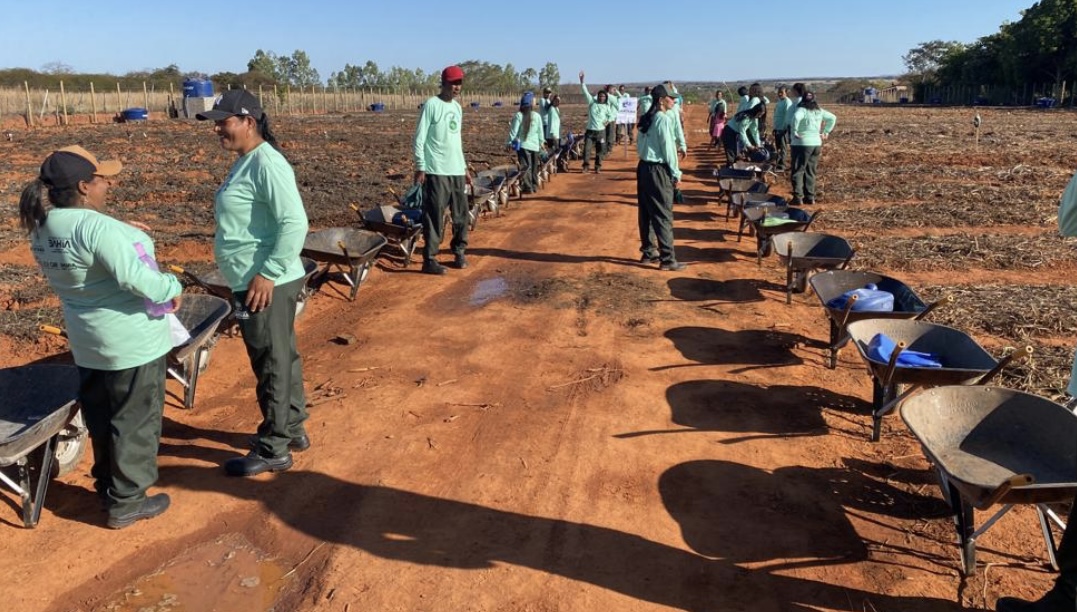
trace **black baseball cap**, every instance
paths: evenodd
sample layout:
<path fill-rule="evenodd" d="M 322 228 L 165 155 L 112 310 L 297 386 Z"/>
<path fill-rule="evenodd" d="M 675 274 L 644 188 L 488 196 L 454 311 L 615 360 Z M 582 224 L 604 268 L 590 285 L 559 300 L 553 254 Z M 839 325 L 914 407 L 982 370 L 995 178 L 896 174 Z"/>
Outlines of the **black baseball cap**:
<path fill-rule="evenodd" d="M 658 100 L 664 97 L 668 97 L 672 98 L 674 97 L 667 89 L 664 85 L 660 84 L 653 87 L 650 91 L 650 95 L 656 100 Z"/>
<path fill-rule="evenodd" d="M 214 103 L 212 109 L 196 115 L 197 120 L 211 120 L 216 121 L 226 119 L 232 116 L 251 116 L 257 120 L 263 117 L 264 111 L 257 97 L 244 89 L 232 89 L 217 97 Z"/>
<path fill-rule="evenodd" d="M 122 165 L 119 161 L 113 160 L 101 162 L 97 158 L 80 146 L 74 145 L 56 151 L 49 155 L 42 164 L 40 170 L 40 179 L 49 187 L 61 189 L 75 187 L 80 182 L 92 182 L 94 175 L 107 176 L 115 176 L 122 170 Z"/>

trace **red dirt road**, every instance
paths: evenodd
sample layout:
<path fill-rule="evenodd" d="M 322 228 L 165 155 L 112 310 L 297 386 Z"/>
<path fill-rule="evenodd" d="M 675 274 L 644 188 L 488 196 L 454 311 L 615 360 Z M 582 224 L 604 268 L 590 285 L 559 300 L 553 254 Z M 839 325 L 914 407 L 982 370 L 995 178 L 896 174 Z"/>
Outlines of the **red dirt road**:
<path fill-rule="evenodd" d="M 242 451 L 257 422 L 252 377 L 239 339 L 223 339 L 215 350 L 193 411 L 166 407 L 158 490 L 170 493 L 174 505 L 164 516 L 118 532 L 106 530 L 84 469 L 53 484 L 39 528 L 22 531 L 13 504 L 0 505 L 5 610 L 458 610 L 943 611 L 990 609 L 1001 594 L 1036 594 L 1049 585 L 1033 513 L 1015 510 L 982 539 L 978 574 L 961 580 L 954 529 L 927 462 L 897 416 L 887 418 L 882 443 L 868 442 L 870 382 L 852 349 L 843 350 L 837 370 L 825 369 L 825 318 L 811 294 L 784 304 L 784 274 L 772 259 L 756 267 L 753 238 L 737 243 L 735 222 L 725 222 L 709 172 L 718 159 L 706 150 L 702 108 L 688 112 L 687 203 L 677 207 L 677 249 L 688 270 L 671 274 L 638 264 L 633 154 L 618 148 L 599 175 L 559 174 L 544 191 L 516 202 L 499 218 L 485 218 L 471 238 L 470 267 L 438 279 L 385 264 L 375 271 L 352 304 L 325 288 L 314 298 L 299 325 L 308 386 L 340 387 L 341 399 L 315 406 L 308 427 L 314 446 L 288 472 L 245 480 L 226 478 L 218 464 Z M 356 336 L 355 345 L 334 344 L 339 333 Z M 789 193 L 783 179 L 773 191 Z"/>

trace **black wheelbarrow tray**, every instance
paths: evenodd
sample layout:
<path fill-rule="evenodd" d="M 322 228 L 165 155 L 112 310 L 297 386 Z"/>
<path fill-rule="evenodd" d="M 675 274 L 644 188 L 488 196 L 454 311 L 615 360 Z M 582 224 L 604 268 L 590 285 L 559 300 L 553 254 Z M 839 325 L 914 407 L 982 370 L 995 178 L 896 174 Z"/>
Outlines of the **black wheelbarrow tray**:
<path fill-rule="evenodd" d="M 469 194 L 472 201 L 478 205 L 478 213 L 492 213 L 496 216 L 500 214 L 500 208 L 508 199 L 508 181 L 505 172 L 486 170 L 478 173 L 472 178 L 471 193 Z"/>
<path fill-rule="evenodd" d="M 871 441 L 879 441 L 882 418 L 915 392 L 930 387 L 973 383 L 984 384 L 992 378 L 1015 357 L 1026 356 L 1032 351 L 1028 348 L 1011 354 L 999 362 L 967 334 L 951 327 L 916 320 L 871 318 L 848 323 L 846 329 L 851 341 L 859 351 L 873 383 L 873 428 Z M 906 350 L 917 351 L 934 355 L 942 367 L 898 366 L 898 359 L 901 352 Z M 880 333 L 890 338 L 896 345 L 888 361 L 881 361 L 871 356 L 869 346 L 873 338 Z M 898 394 L 899 386 L 904 386 L 905 390 Z"/>
<path fill-rule="evenodd" d="M 182 275 L 211 294 L 221 298 L 232 304 L 233 293 L 228 283 L 217 268 L 211 270 L 204 273 L 198 274 L 178 266 L 170 266 L 171 270 Z M 311 278 L 318 269 L 318 263 L 309 258 L 300 257 L 304 270 L 304 285 L 299 295 L 295 315 L 297 320 L 305 307 L 305 302 L 313 292 L 309 284 Z M 235 324 L 234 312 L 230 312 L 220 325 L 224 329 L 229 329 Z"/>
<path fill-rule="evenodd" d="M 1036 509 L 1051 565 L 1057 570 L 1056 548 L 1048 519 L 1065 529 L 1065 523 L 1045 504 L 1073 501 L 1077 488 L 1077 417 L 1064 406 L 1031 394 L 999 387 L 967 386 L 945 386 L 927 390 L 904 402 L 901 411 L 903 420 L 922 445 L 924 453 L 938 472 L 944 496 L 954 511 L 961 549 L 963 574 L 968 575 L 975 572 L 976 540 L 1016 504 L 1032 504 Z M 1003 507 L 976 530 L 973 510 L 986 510 L 997 503 Z"/>
<path fill-rule="evenodd" d="M 208 367 L 210 354 L 220 335 L 221 325 L 231 312 L 230 302 L 215 295 L 184 293 L 178 310 L 175 314 L 188 331 L 191 337 L 187 342 L 172 349 L 168 354 L 168 373 L 184 387 L 183 403 L 185 408 L 190 409 L 194 407 L 195 395 L 199 375 Z"/>
<path fill-rule="evenodd" d="M 345 280 L 352 288 L 347 298 L 353 302 L 360 286 L 367 277 L 378 253 L 387 243 L 387 239 L 381 234 L 367 230 L 337 227 L 311 232 L 306 238 L 301 255 L 325 264 L 325 268 L 318 274 L 328 274 L 334 266 L 342 271 Z"/>
<path fill-rule="evenodd" d="M 403 211 L 402 207 L 391 205 L 377 206 L 366 211 L 361 211 L 358 206 L 350 205 L 359 215 L 363 229 L 380 234 L 386 239 L 387 243 L 402 252 L 403 267 L 409 267 L 415 249 L 422 232 L 422 223 L 408 223 L 404 225 L 397 224 L 392 221 L 395 215 Z"/>
<path fill-rule="evenodd" d="M 718 179 L 720 194 L 724 196 L 727 204 L 726 215 L 727 220 L 740 211 L 734 200 L 735 195 L 741 193 L 750 193 L 765 194 L 769 191 L 769 187 L 765 182 L 757 180 L 753 171 L 749 170 L 737 170 L 729 168 L 720 168 L 713 173 Z"/>
<path fill-rule="evenodd" d="M 769 237 L 781 264 L 786 268 L 786 302 L 791 304 L 791 293 L 802 292 L 806 289 L 808 273 L 814 270 L 844 269 L 855 255 L 855 251 L 845 239 L 838 236 L 820 233 L 797 231 L 787 231 Z M 818 212 L 808 218 L 808 225 L 817 217 Z"/>
<path fill-rule="evenodd" d="M 22 504 L 22 518 L 25 527 L 32 528 L 38 523 L 49 481 L 55 473 L 55 455 L 63 444 L 77 443 L 80 450 L 86 435 L 84 426 L 73 431 L 71 426 L 78 412 L 77 398 L 79 383 L 78 371 L 74 366 L 36 364 L 0 369 L 0 467 L 16 466 L 17 482 L 0 470 L 0 481 L 20 496 Z M 32 481 L 32 472 L 36 472 L 36 486 Z"/>
<path fill-rule="evenodd" d="M 838 351 L 850 340 L 845 328 L 849 323 L 866 319 L 904 319 L 921 320 L 940 305 L 953 303 L 952 295 L 927 305 L 911 288 L 899 280 L 870 271 L 831 270 L 815 274 L 809 279 L 809 283 L 827 314 L 830 326 L 830 355 L 828 367 L 832 369 L 836 368 Z M 853 290 L 863 288 L 869 284 L 877 285 L 878 290 L 888 292 L 894 296 L 894 306 L 893 311 L 854 310 L 857 300 L 855 295 L 846 301 L 845 307 L 829 307 L 832 301 Z"/>
<path fill-rule="evenodd" d="M 769 256 L 772 250 L 772 243 L 771 238 L 779 234 L 791 232 L 806 232 L 815 221 L 822 211 L 817 211 L 810 213 L 803 209 L 779 203 L 762 202 L 751 205 L 743 210 L 741 224 L 751 229 L 757 240 L 757 265 L 762 266 L 762 259 Z M 781 223 L 768 223 L 768 220 L 781 217 Z"/>

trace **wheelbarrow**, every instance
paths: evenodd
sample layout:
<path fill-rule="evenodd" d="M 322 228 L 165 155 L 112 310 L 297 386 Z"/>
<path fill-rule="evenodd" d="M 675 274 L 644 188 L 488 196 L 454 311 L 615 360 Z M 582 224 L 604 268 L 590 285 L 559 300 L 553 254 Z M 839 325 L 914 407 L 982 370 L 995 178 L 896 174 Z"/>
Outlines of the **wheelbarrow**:
<path fill-rule="evenodd" d="M 805 291 L 808 272 L 816 270 L 844 269 L 855 255 L 855 251 L 844 238 L 827 234 L 799 231 L 787 231 L 769 237 L 780 262 L 786 269 L 786 303 L 791 304 L 791 295 L 794 291 L 799 293 Z M 816 218 L 818 212 L 808 218 L 805 228 Z M 759 223 L 757 230 L 763 226 Z"/>
<path fill-rule="evenodd" d="M 954 303 L 953 296 L 947 296 L 928 305 L 904 283 L 893 278 L 872 272 L 844 270 L 831 270 L 815 274 L 809 279 L 809 283 L 827 314 L 830 326 L 830 355 L 828 368 L 836 369 L 838 351 L 851 339 L 846 332 L 846 324 L 865 319 L 902 319 L 921 320 L 940 305 Z M 829 303 L 850 291 L 874 284 L 879 290 L 891 293 L 894 297 L 893 311 L 855 310 L 857 296 L 852 296 L 843 307 L 830 307 Z"/>
<path fill-rule="evenodd" d="M 846 329 L 851 341 L 858 350 L 873 381 L 873 425 L 871 439 L 874 443 L 880 440 L 882 418 L 891 412 L 903 401 L 917 391 L 930 387 L 974 383 L 984 384 L 992 379 L 1013 359 L 1030 355 L 1032 350 L 1027 347 L 998 361 L 969 336 L 962 331 L 946 326 L 916 320 L 872 318 L 848 323 Z M 917 351 L 935 356 L 941 367 L 898 365 L 900 354 L 905 351 Z M 896 344 L 888 360 L 872 355 L 871 342 L 879 334 L 883 334 Z M 905 388 L 899 393 L 900 386 Z"/>
<path fill-rule="evenodd" d="M 1065 530 L 1066 524 L 1047 504 L 1073 501 L 1077 489 L 1077 417 L 1064 406 L 1040 397 L 1012 389 L 977 386 L 943 386 L 924 391 L 905 401 L 901 409 L 901 417 L 922 446 L 925 455 L 936 467 L 943 493 L 954 512 L 961 553 L 963 575 L 975 573 L 977 539 L 1017 504 L 1032 504 L 1036 510 L 1051 566 L 1058 572 L 1057 551 L 1049 520 Z M 1003 506 L 979 528 L 975 529 L 974 510 L 986 510 L 997 504 Z"/>
<path fill-rule="evenodd" d="M 328 274 L 334 267 L 340 270 L 345 280 L 351 288 L 348 300 L 354 301 L 360 286 L 367 277 L 378 253 L 387 243 L 387 239 L 379 233 L 367 230 L 336 227 L 308 233 L 300 255 L 320 263 L 324 263 L 326 267 L 317 274 Z"/>
<path fill-rule="evenodd" d="M 49 481 L 61 472 L 66 458 L 68 463 L 66 469 L 73 469 L 84 453 L 87 431 L 82 422 L 77 401 L 80 377 L 75 366 L 34 364 L 17 367 L 0 369 L 0 436 L 0 468 L 15 466 L 16 480 L 0 469 L 0 481 L 21 497 L 23 525 L 28 528 L 34 528 L 39 521 Z M 32 473 L 36 473 L 36 484 L 32 478 Z"/>
<path fill-rule="evenodd" d="M 500 216 L 500 208 L 508 199 L 508 180 L 506 175 L 502 172 L 487 170 L 475 174 L 470 188 L 470 196 L 477 205 L 476 215 L 492 213 L 496 216 Z"/>
<path fill-rule="evenodd" d="M 754 171 L 748 170 L 738 170 L 730 168 L 721 168 L 714 171 L 714 176 L 717 176 L 720 193 L 726 197 L 727 206 L 726 215 L 726 221 L 739 210 L 734 203 L 733 196 L 738 193 L 753 193 L 764 194 L 768 192 L 769 186 L 764 182 L 756 180 Z"/>
<path fill-rule="evenodd" d="M 397 217 L 398 213 L 402 213 L 403 209 L 397 206 L 391 205 L 378 206 L 363 212 L 357 205 L 351 204 L 351 208 L 359 215 L 363 228 L 381 235 L 386 239 L 387 243 L 402 253 L 403 267 L 408 267 L 422 232 L 422 223 L 414 223 L 405 217 Z M 401 223 L 394 223 L 393 218 L 402 218 Z"/>
<path fill-rule="evenodd" d="M 167 268 L 172 272 L 181 275 L 210 294 L 224 299 L 231 305 L 233 301 L 233 293 L 228 283 L 220 272 L 215 268 L 203 274 L 198 274 L 179 266 L 171 265 Z M 309 283 L 312 277 L 318 269 L 318 263 L 309 258 L 300 257 L 304 270 L 304 285 L 299 295 L 295 316 L 296 320 L 304 310 L 306 300 L 315 292 Z M 230 312 L 221 323 L 221 329 L 230 330 L 235 326 L 234 312 Z"/>
<path fill-rule="evenodd" d="M 754 234 L 754 230 L 749 223 L 749 210 L 755 210 L 751 217 L 754 218 L 771 211 L 778 210 L 784 211 L 788 206 L 787 200 L 781 196 L 749 192 L 733 194 L 734 205 L 740 209 L 741 217 L 738 229 L 738 242 L 741 241 L 746 227 Z"/>
<path fill-rule="evenodd" d="M 187 409 L 193 409 L 199 375 L 208 367 L 211 351 L 219 337 L 222 322 L 228 317 L 232 310 L 229 301 L 215 295 L 193 294 L 183 294 L 179 310 L 175 314 L 191 336 L 186 343 L 173 348 L 168 355 L 168 373 L 184 387 L 183 405 Z"/>
<path fill-rule="evenodd" d="M 180 307 L 175 314 L 190 336 L 186 342 L 172 348 L 167 355 L 167 373 L 180 383 L 184 388 L 183 404 L 186 409 L 193 409 L 198 377 L 208 366 L 212 349 L 220 336 L 222 323 L 232 313 L 229 301 L 215 295 L 186 293 L 182 297 Z M 40 331 L 67 338 L 67 333 L 61 328 L 50 325 L 40 325 Z"/>
<path fill-rule="evenodd" d="M 498 176 L 503 177 L 502 189 L 499 192 L 500 207 L 507 207 L 511 197 L 522 198 L 522 190 L 520 185 L 523 175 L 521 168 L 514 164 L 508 164 L 490 168 L 481 172 L 476 176 L 488 173 L 492 176 Z"/>
<path fill-rule="evenodd" d="M 766 162 L 735 161 L 732 166 L 733 169 L 740 170 L 747 170 L 753 172 L 756 179 L 762 181 L 766 181 L 768 175 L 777 175 L 773 170 L 773 164 Z"/>
<path fill-rule="evenodd" d="M 817 211 L 810 213 L 800 208 L 777 204 L 772 206 L 767 203 L 744 210 L 742 217 L 742 225 L 747 226 L 756 237 L 757 243 L 757 265 L 761 266 L 762 259 L 770 255 L 772 248 L 771 238 L 776 235 L 789 232 L 804 232 L 808 230 L 822 211 Z"/>

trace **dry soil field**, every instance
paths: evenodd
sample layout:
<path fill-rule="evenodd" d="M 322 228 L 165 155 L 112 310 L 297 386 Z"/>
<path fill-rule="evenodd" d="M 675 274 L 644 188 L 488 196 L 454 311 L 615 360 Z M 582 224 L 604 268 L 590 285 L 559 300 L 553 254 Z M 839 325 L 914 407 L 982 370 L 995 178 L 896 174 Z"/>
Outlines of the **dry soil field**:
<path fill-rule="evenodd" d="M 738 242 L 710 175 L 718 156 L 706 148 L 705 109 L 690 107 L 684 202 L 676 210 L 678 255 L 690 268 L 674 275 L 639 265 L 632 152 L 617 148 L 600 175 L 572 172 L 481 223 L 471 238 L 472 267 L 434 279 L 383 260 L 351 304 L 323 287 L 298 324 L 309 389 L 335 389 L 336 398 L 314 407 L 308 425 L 314 444 L 288 472 L 242 481 L 225 477 L 218 464 L 241 452 L 257 421 L 252 380 L 240 340 L 222 338 L 190 412 L 173 395 L 165 412 L 159 488 L 174 498 L 169 513 L 119 532 L 108 531 L 89 484 L 89 461 L 52 485 L 38 528 L 22 530 L 13 496 L 0 503 L 5 608 L 13 610 L 402 610 L 954 611 L 991 609 L 1001 594 L 1036 595 L 1050 584 L 1035 514 L 1020 507 L 982 537 L 976 575 L 961 577 L 952 519 L 918 444 L 896 415 L 886 418 L 881 442 L 869 443 L 871 385 L 857 354 L 846 347 L 835 370 L 826 369 L 827 322 L 813 295 L 801 294 L 785 305 L 784 273 L 771 258 L 756 266 L 753 240 Z M 954 293 L 957 303 L 930 316 L 968 331 L 996 356 L 1029 342 L 1038 348 L 1034 362 L 1010 368 L 1003 382 L 1056 398 L 1066 386 L 1077 326 L 1076 255 L 1072 243 L 1057 237 L 1054 216 L 1058 197 L 1077 165 L 1077 114 L 980 108 L 985 123 L 976 145 L 970 109 L 834 107 L 840 123 L 824 150 L 818 229 L 847 236 L 859 250 L 852 267 L 890 273 L 930 298 Z M 114 215 L 151 224 L 162 262 L 205 267 L 211 261 L 212 195 L 231 163 L 203 123 L 154 123 L 10 131 L 0 144 L 0 367 L 63 355 L 63 342 L 36 332 L 38 322 L 60 322 L 58 305 L 35 270 L 14 218 L 18 193 L 47 152 L 74 141 L 127 167 L 112 195 Z M 315 229 L 354 223 L 349 205 L 384 203 L 389 189 L 406 187 L 414 112 L 283 119 L 278 125 Z M 464 148 L 477 168 L 510 161 L 502 146 L 510 109 L 468 109 Z M 567 124 L 579 130 L 584 109 L 566 108 Z M 356 337 L 349 346 L 333 342 L 342 333 Z M 771 192 L 789 194 L 780 177 Z"/>

